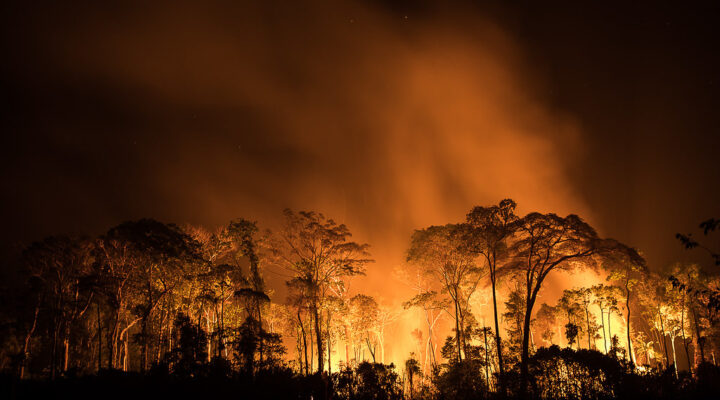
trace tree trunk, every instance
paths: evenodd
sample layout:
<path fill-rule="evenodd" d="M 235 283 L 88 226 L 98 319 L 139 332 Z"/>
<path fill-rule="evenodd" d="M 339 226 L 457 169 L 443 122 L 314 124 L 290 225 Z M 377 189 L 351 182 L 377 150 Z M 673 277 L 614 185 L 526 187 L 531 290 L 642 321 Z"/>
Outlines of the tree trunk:
<path fill-rule="evenodd" d="M 171 352 L 173 348 L 174 345 L 173 340 L 173 323 L 170 323 L 169 325 L 168 338 L 168 343 L 167 352 Z"/>
<path fill-rule="evenodd" d="M 56 375 L 57 346 L 58 336 L 58 326 L 59 320 L 57 316 L 57 310 L 56 308 L 55 313 L 53 320 L 53 335 L 51 353 L 51 380 L 54 380 Z"/>
<path fill-rule="evenodd" d="M 460 328 L 459 315 L 459 307 L 457 297 L 457 292 L 456 296 L 453 298 L 455 310 L 455 322 L 456 334 L 457 356 L 457 361 L 461 361 L 462 359 L 461 353 L 462 349 L 460 336 L 461 336 Z"/>
<path fill-rule="evenodd" d="M 346 362 L 346 366 L 348 369 L 350 365 L 349 360 L 349 334 L 347 325 L 344 325 L 345 339 L 345 350 Z"/>
<path fill-rule="evenodd" d="M 460 302 L 458 302 L 459 318 L 460 334 L 459 336 L 461 341 L 462 347 L 462 352 L 464 359 L 468 359 L 469 355 L 469 351 L 468 344 L 466 339 L 465 330 L 465 309 L 464 311 Z M 456 291 L 457 295 L 460 296 L 459 291 Z"/>
<path fill-rule="evenodd" d="M 675 372 L 676 380 L 678 377 L 678 370 L 676 354 L 675 343 L 674 344 L 675 339 L 675 335 L 673 334 L 672 333 L 671 340 L 672 348 L 673 360 L 673 364 Z"/>
<path fill-rule="evenodd" d="M 146 315 L 142 317 L 141 323 L 142 341 L 140 363 L 140 369 L 143 374 L 146 370 L 147 366 L 148 341 L 148 316 Z"/>
<path fill-rule="evenodd" d="M 422 351 L 418 345 L 419 353 L 420 357 L 421 356 L 423 361 L 422 363 L 422 367 L 421 372 L 422 370 L 423 375 L 427 374 L 427 368 L 428 364 L 430 347 L 430 343 L 428 339 L 426 339 L 424 345 L 424 349 L 423 347 Z"/>
<path fill-rule="evenodd" d="M 302 340 L 304 353 L 305 375 L 309 375 L 308 357 L 308 353 L 307 338 L 303 323 L 301 316 L 300 310 L 298 307 L 297 316 L 302 335 Z"/>
<path fill-rule="evenodd" d="M 30 355 L 29 347 L 30 341 L 32 337 L 37 326 L 37 322 L 40 309 L 40 305 L 41 301 L 39 299 L 35 309 L 32 326 L 28 331 L 25 337 L 23 349 L 23 354 L 20 366 L 19 376 L 20 380 L 24 378 L 25 368 Z"/>
<path fill-rule="evenodd" d="M 408 376 L 409 392 L 409 400 L 413 400 L 413 374 L 411 371 L 407 371 Z"/>
<path fill-rule="evenodd" d="M 384 326 L 381 330 L 377 335 L 381 353 L 381 363 L 385 364 L 385 359 L 384 354 L 385 356 L 384 341 Z"/>
<path fill-rule="evenodd" d="M 435 359 L 433 339 L 434 334 L 433 333 L 433 327 L 435 323 L 436 319 L 432 318 L 427 309 L 426 311 L 426 318 L 428 325 L 428 349 L 426 350 L 430 352 L 430 364 L 434 367 L 436 363 Z"/>
<path fill-rule="evenodd" d="M 221 300 L 220 311 L 220 334 L 219 338 L 220 342 L 220 348 L 226 358 L 227 356 L 227 350 L 225 344 L 225 336 L 224 313 L 224 309 L 225 297 L 224 291 L 220 294 L 223 296 Z"/>
<path fill-rule="evenodd" d="M 110 332 L 108 340 L 109 356 L 107 366 L 108 369 L 113 369 L 117 366 L 116 361 L 117 355 L 118 339 L 120 312 L 120 306 L 114 310 L 113 325 L 112 331 Z"/>
<path fill-rule="evenodd" d="M 491 282 L 492 294 L 495 331 L 496 346 L 498 362 L 499 374 L 499 380 L 501 392 L 501 396 L 505 396 L 504 373 L 504 365 L 502 351 L 502 345 L 500 333 L 499 328 L 499 324 L 497 304 L 496 293 L 496 280 L 494 275 L 494 271 L 491 271 Z"/>
<path fill-rule="evenodd" d="M 536 353 L 536 346 L 534 340 L 534 335 L 531 327 L 529 331 L 530 333 L 530 341 L 531 347 L 534 353 L 535 351 Z"/>
<path fill-rule="evenodd" d="M 127 372 L 128 371 L 129 363 L 129 330 L 125 332 L 124 347 L 123 367 L 123 371 Z"/>
<path fill-rule="evenodd" d="M 326 319 L 327 341 L 327 351 L 328 371 L 328 375 L 332 374 L 331 368 L 332 364 L 331 365 L 332 360 L 331 359 L 332 349 L 331 326 L 330 313 L 329 308 L 326 313 L 327 315 Z"/>
<path fill-rule="evenodd" d="M 257 319 L 259 328 L 262 332 L 263 327 L 262 316 L 261 312 L 260 301 L 255 300 L 255 307 L 257 315 Z M 259 338 L 259 344 L 258 348 L 259 352 L 259 357 L 260 361 L 264 361 L 265 347 L 265 343 L 264 336 L 261 335 Z"/>
<path fill-rule="evenodd" d="M 313 308 L 315 333 L 316 337 L 317 347 L 318 372 L 322 373 L 324 369 L 324 360 L 322 339 L 323 337 L 320 322 L 320 317 L 318 308 L 317 304 L 313 304 Z"/>
<path fill-rule="evenodd" d="M 688 365 L 688 370 L 691 376 L 693 372 L 692 367 L 692 361 L 689 354 L 688 345 L 685 335 L 685 331 L 684 327 L 685 321 L 685 295 L 683 295 L 683 304 L 681 310 L 681 328 L 680 326 L 681 335 Z"/>
<path fill-rule="evenodd" d="M 69 363 L 69 357 L 70 337 L 69 326 L 66 326 L 63 339 L 63 372 L 67 372 Z"/>
<path fill-rule="evenodd" d="M 530 284 L 527 285 L 526 297 L 527 301 L 523 327 L 522 338 L 521 368 L 520 387 L 520 398 L 524 399 L 528 398 L 528 390 L 529 372 L 528 368 L 529 356 L 529 347 L 531 316 L 537 294 L 542 283 L 541 278 L 532 290 Z"/>
<path fill-rule="evenodd" d="M 599 307 L 601 311 L 601 327 L 602 325 L 603 338 L 605 353 L 606 355 L 608 352 L 607 345 L 607 341 L 605 329 L 605 325 L 604 310 L 601 308 L 603 307 Z"/>
<path fill-rule="evenodd" d="M 689 351 L 689 347 L 687 341 L 685 337 L 683 337 L 683 345 L 685 352 L 687 360 L 688 366 L 688 370 L 691 375 L 693 374 L 693 369 L 692 367 L 694 360 L 691 359 Z"/>
<path fill-rule="evenodd" d="M 690 307 L 693 314 L 693 319 L 695 324 L 696 334 L 696 340 L 697 344 L 696 346 L 699 350 L 700 351 L 701 363 L 705 363 L 704 343 L 700 334 L 700 328 L 696 312 L 694 307 Z"/>
<path fill-rule="evenodd" d="M 585 308 L 586 314 L 587 328 L 588 328 L 587 332 L 588 342 L 588 350 L 592 350 L 591 343 L 591 335 L 592 335 L 590 323 L 589 312 L 588 308 L 587 307 Z"/>
<path fill-rule="evenodd" d="M 658 344 L 658 346 L 660 346 L 662 341 L 663 341 L 660 331 L 653 324 L 653 328 L 651 331 L 654 336 L 654 340 L 653 342 Z M 658 368 L 659 368 L 663 365 L 662 359 L 659 358 L 663 355 L 659 354 L 662 352 L 657 352 L 657 354 L 655 358 L 657 360 Z"/>
<path fill-rule="evenodd" d="M 629 283 L 630 282 L 626 281 L 626 311 L 627 317 L 626 322 L 627 320 L 627 334 L 628 352 L 631 362 L 635 363 L 637 361 L 633 359 L 632 353 L 631 332 L 630 316 L 631 314 L 630 305 L 630 296 Z"/>
<path fill-rule="evenodd" d="M 97 326 L 98 348 L 98 356 L 97 367 L 99 373 L 102 363 L 102 328 L 100 311 L 100 307 L 99 303 L 96 304 L 97 316 Z"/>
<path fill-rule="evenodd" d="M 302 337 L 301 333 L 300 333 L 299 329 L 296 329 L 296 343 L 297 361 L 299 366 L 298 371 L 301 375 L 302 374 L 304 370 L 302 354 L 303 354 Z"/>
<path fill-rule="evenodd" d="M 485 371 L 486 381 L 489 387 L 490 385 L 489 367 L 488 356 L 488 351 L 487 332 L 487 328 L 483 325 L 484 346 L 485 360 L 484 358 L 485 364 Z"/>
<path fill-rule="evenodd" d="M 373 361 L 373 363 L 376 363 L 376 358 L 375 354 L 376 352 L 371 345 L 370 341 L 368 336 L 366 336 L 366 343 L 368 350 L 370 353 L 372 357 Z"/>
<path fill-rule="evenodd" d="M 207 341 L 207 362 L 210 362 L 212 355 L 212 337 L 211 332 L 212 326 L 210 319 L 211 316 L 207 310 L 206 312 L 206 327 L 208 334 L 209 337 Z"/>
<path fill-rule="evenodd" d="M 664 325 L 662 317 L 662 313 L 659 312 L 658 315 L 660 323 L 661 331 L 663 346 L 666 357 L 666 368 L 669 368 L 669 355 L 665 336 Z"/>

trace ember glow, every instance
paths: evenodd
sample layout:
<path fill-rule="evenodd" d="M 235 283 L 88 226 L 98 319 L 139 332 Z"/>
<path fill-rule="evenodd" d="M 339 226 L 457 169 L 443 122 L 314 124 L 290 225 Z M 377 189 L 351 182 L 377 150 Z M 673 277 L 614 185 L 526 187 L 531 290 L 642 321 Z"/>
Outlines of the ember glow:
<path fill-rule="evenodd" d="M 197 370 L 224 359 L 236 375 L 282 366 L 299 378 L 325 371 L 339 393 L 341 374 L 366 362 L 394 364 L 403 396 L 443 392 L 443 382 L 458 365 L 471 365 L 480 378 L 469 386 L 488 395 L 529 395 L 527 383 L 540 366 L 559 371 L 538 384 L 559 388 L 557 393 L 533 392 L 534 397 L 575 396 L 567 376 L 585 373 L 581 348 L 632 364 L 625 372 L 673 370 L 691 375 L 718 352 L 716 243 L 720 172 L 716 158 L 718 57 L 708 36 L 716 10 L 631 10 L 618 17 L 604 9 L 579 10 L 567 5 L 553 12 L 533 6 L 412 4 L 392 1 L 279 4 L 181 1 L 134 6 L 10 5 L 2 49 L 10 56 L 2 75 L 13 102 L 4 125 L 13 138 L 3 140 L 4 211 L 3 277 L 8 286 L 0 356 L 0 369 L 25 380 L 96 374 L 105 369 L 198 376 Z M 180 345 L 195 341 L 191 363 Z M 499 208 L 509 212 L 505 226 L 499 227 Z M 587 387 L 607 389 L 601 376 Z M 677 92 L 689 105 L 672 100 Z"/>

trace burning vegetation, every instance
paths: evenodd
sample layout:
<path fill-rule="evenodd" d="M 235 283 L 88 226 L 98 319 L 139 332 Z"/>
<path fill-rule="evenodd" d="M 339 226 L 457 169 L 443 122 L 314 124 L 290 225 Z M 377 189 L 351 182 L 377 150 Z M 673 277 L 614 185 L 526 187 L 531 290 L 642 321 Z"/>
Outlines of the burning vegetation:
<path fill-rule="evenodd" d="M 0 240 L 0 399 L 48 397 L 186 398 L 351 399 L 661 399 L 720 397 L 720 297 L 718 219 L 704 221 L 695 235 L 671 233 L 718 211 L 718 95 L 717 8 L 569 3 L 552 7 L 540 2 L 442 2 L 397 0 L 275 1 L 175 0 L 118 6 L 101 2 L 12 2 L 2 10 L 2 85 L 9 99 L 2 121 L 2 228 Z M 685 255 L 697 263 L 677 263 Z"/>
<path fill-rule="evenodd" d="M 260 229 L 256 222 L 239 218 L 214 231 L 192 226 L 178 226 L 147 219 L 117 225 L 98 237 L 53 236 L 32 244 L 23 251 L 21 271 L 24 284 L 3 290 L 3 329 L 0 365 L 17 393 L 38 394 L 42 389 L 25 383 L 40 379 L 81 381 L 92 374 L 116 382 L 163 377 L 180 380 L 180 386 L 210 380 L 224 389 L 234 387 L 251 397 L 378 398 L 478 398 L 516 396 L 526 398 L 589 398 L 689 396 L 713 390 L 718 370 L 714 363 L 720 340 L 718 277 L 706 275 L 698 265 L 677 265 L 666 275 L 650 272 L 638 251 L 615 240 L 601 238 L 580 216 L 534 213 L 515 215 L 515 202 L 506 198 L 497 205 L 472 208 L 465 221 L 417 229 L 410 239 L 406 263 L 394 273 L 397 284 L 410 286 L 415 294 L 397 305 L 369 295 L 350 283 L 373 262 L 369 244 L 353 242 L 350 228 L 320 213 L 285 210 L 283 226 L 273 232 Z M 553 274 L 590 270 L 605 280 L 565 290 L 554 303 L 539 302 Z M 284 295 L 269 287 L 264 277 L 271 272 L 285 277 Z M 387 358 L 389 348 L 409 349 L 402 343 L 414 343 L 406 353 Z M 699 243 L 687 235 L 678 235 L 687 248 L 698 247 Z M 706 236 L 718 228 L 718 221 L 704 222 Z"/>

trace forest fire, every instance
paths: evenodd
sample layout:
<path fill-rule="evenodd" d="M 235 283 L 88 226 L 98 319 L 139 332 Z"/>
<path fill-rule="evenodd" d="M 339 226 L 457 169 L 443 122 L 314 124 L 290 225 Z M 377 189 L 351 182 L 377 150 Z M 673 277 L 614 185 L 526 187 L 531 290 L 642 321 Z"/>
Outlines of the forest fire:
<path fill-rule="evenodd" d="M 8 5 L 1 47 L 9 59 L 0 75 L 11 99 L 1 148 L 5 229 L 0 231 L 0 392 L 3 398 L 95 397 L 99 386 L 121 398 L 166 396 L 320 399 L 512 399 L 711 398 L 719 394 L 720 317 L 718 148 L 716 83 L 720 69 L 714 36 L 717 9 L 688 9 L 590 7 L 393 1 L 209 2 L 198 4 L 181 0 L 169 5 Z"/>
<path fill-rule="evenodd" d="M 578 216 L 532 213 L 518 217 L 515 202 L 507 198 L 496 205 L 473 207 L 464 222 L 420 228 L 411 236 L 406 262 L 395 272 L 397 280 L 411 289 L 412 296 L 399 305 L 363 293 L 363 286 L 352 287 L 351 278 L 365 273 L 372 262 L 369 245 L 352 241 L 349 228 L 320 213 L 286 210 L 283 227 L 274 232 L 260 230 L 255 222 L 240 219 L 214 231 L 192 226 L 179 227 L 149 219 L 123 223 L 96 238 L 54 236 L 28 246 L 22 254 L 27 285 L 19 292 L 26 301 L 14 304 L 20 328 L 15 333 L 23 355 L 16 367 L 20 377 L 41 373 L 33 363 L 47 359 L 50 378 L 78 371 L 114 370 L 174 374 L 191 378 L 233 365 L 250 375 L 282 367 L 299 374 L 350 374 L 367 366 L 399 365 L 410 395 L 454 368 L 474 366 L 479 374 L 476 390 L 526 392 L 531 373 L 536 397 L 575 397 L 583 394 L 569 382 L 577 374 L 585 374 L 590 393 L 608 391 L 607 375 L 593 376 L 580 358 L 583 350 L 627 366 L 631 372 L 667 368 L 678 376 L 678 340 L 685 351 L 681 355 L 689 373 L 714 357 L 718 343 L 714 334 L 720 280 L 703 275 L 697 266 L 676 266 L 669 278 L 647 270 L 644 258 L 633 249 L 611 239 L 603 239 Z M 585 271 L 584 279 L 572 278 L 575 287 L 550 297 L 544 284 L 561 271 L 572 274 Z M 274 268 L 284 271 L 288 297 L 279 299 L 263 277 Z M 560 375 L 543 381 L 532 368 L 543 363 L 561 363 Z M 519 369 L 519 386 L 510 390 L 508 380 Z M 713 232 L 720 222 L 711 219 L 702 225 Z M 631 312 L 641 315 L 633 322 Z"/>

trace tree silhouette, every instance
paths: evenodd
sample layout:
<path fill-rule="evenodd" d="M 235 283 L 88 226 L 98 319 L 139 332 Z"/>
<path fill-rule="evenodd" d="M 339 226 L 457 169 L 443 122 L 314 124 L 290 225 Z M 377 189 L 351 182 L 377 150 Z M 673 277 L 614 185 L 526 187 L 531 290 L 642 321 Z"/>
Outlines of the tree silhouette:
<path fill-rule="evenodd" d="M 694 239 L 691 234 L 683 234 L 677 233 L 676 237 L 683 245 L 687 249 L 699 248 L 705 250 L 710 256 L 713 259 L 716 266 L 720 265 L 720 251 L 713 249 L 707 245 L 700 242 Z M 703 235 L 707 237 L 708 235 L 716 230 L 720 230 L 720 219 L 711 218 L 704 221 L 699 224 L 699 228 L 703 230 Z"/>
<path fill-rule="evenodd" d="M 377 303 L 373 297 L 366 295 L 359 294 L 350 299 L 351 329 L 355 339 L 354 341 L 357 352 L 362 346 L 366 346 L 372 358 L 372 362 L 376 363 L 376 355 L 378 343 L 378 339 L 374 331 L 379 315 L 379 308 Z M 356 357 L 357 360 L 359 354 Z"/>
<path fill-rule="evenodd" d="M 529 345 L 529 331 L 532 312 L 539 291 L 548 275 L 554 271 L 595 265 L 598 257 L 604 256 L 629 257 L 640 263 L 640 257 L 634 251 L 613 240 L 601 240 L 593 228 L 576 215 L 570 215 L 564 218 L 553 214 L 530 213 L 517 222 L 517 237 L 511 249 L 516 255 L 514 262 L 508 266 L 524 278 L 525 292 L 527 304 L 523 329 L 523 337 L 521 361 L 521 392 L 524 397 L 527 392 Z"/>
<path fill-rule="evenodd" d="M 285 213 L 285 226 L 278 236 L 275 250 L 279 262 L 295 274 L 295 278 L 305 282 L 308 292 L 314 294 L 308 299 L 309 310 L 313 319 L 317 349 L 318 373 L 324 370 L 323 337 L 320 310 L 321 304 L 327 295 L 328 285 L 338 278 L 364 274 L 365 266 L 372 261 L 367 250 L 369 245 L 348 241 L 352 234 L 344 224 L 339 224 L 319 213 L 303 211 L 296 213 L 286 208 Z"/>
<path fill-rule="evenodd" d="M 24 251 L 22 256 L 24 264 L 39 285 L 39 289 L 52 315 L 52 330 L 51 363 L 50 368 L 51 378 L 55 378 L 58 368 L 65 372 L 69 367 L 71 331 L 76 321 L 83 316 L 88 309 L 94 293 L 87 280 L 90 273 L 92 261 L 92 244 L 88 239 L 56 236 L 32 244 Z M 26 344 L 34 331 L 35 321 L 26 339 Z M 59 361 L 59 348 L 62 344 L 62 359 Z M 24 348 L 24 355 L 27 350 L 27 344 Z M 24 364 L 21 368 L 21 374 L 24 370 Z M 40 311 L 36 307 L 36 314 Z"/>
<path fill-rule="evenodd" d="M 497 353 L 502 386 L 502 377 L 504 373 L 504 366 L 502 354 L 502 343 L 499 328 L 496 292 L 497 281 L 499 277 L 498 265 L 507 255 L 507 241 L 514 232 L 517 217 L 514 213 L 516 203 L 510 199 L 504 199 L 497 206 L 483 207 L 474 207 L 467 216 L 467 222 L 470 226 L 469 239 L 473 250 L 484 257 L 487 264 L 492 291 L 493 307 L 493 314 L 495 326 L 495 341 L 498 348 Z"/>
<path fill-rule="evenodd" d="M 572 348 L 572 346 L 576 341 L 579 335 L 580 331 L 579 329 L 579 325 L 578 325 L 574 323 L 570 322 L 565 325 L 565 334 L 569 347 Z"/>
<path fill-rule="evenodd" d="M 195 377 L 204 373 L 203 369 L 207 356 L 207 334 L 198 324 L 194 324 L 188 315 L 181 313 L 175 318 L 174 325 L 175 345 L 171 351 L 166 354 L 165 358 L 165 362 L 170 372 L 180 377 L 187 378 Z"/>
<path fill-rule="evenodd" d="M 128 251 L 133 255 L 128 258 L 137 265 L 131 278 L 138 293 L 142 293 L 134 307 L 133 311 L 140 320 L 141 332 L 135 336 L 141 345 L 141 370 L 144 371 L 148 365 L 148 349 L 150 342 L 149 322 L 151 314 L 161 300 L 177 283 L 182 276 L 182 271 L 189 264 L 202 260 L 199 244 L 175 225 L 162 223 L 151 219 L 143 219 L 135 222 L 126 222 L 110 230 L 107 235 L 110 240 L 125 243 Z"/>
<path fill-rule="evenodd" d="M 281 365 L 281 357 L 285 354 L 286 350 L 278 334 L 267 332 L 257 320 L 249 315 L 238 329 L 238 336 L 234 346 L 239 361 L 240 367 L 243 372 L 253 376 L 261 369 L 273 368 Z"/>
<path fill-rule="evenodd" d="M 407 254 L 407 261 L 418 265 L 424 269 L 425 273 L 434 277 L 441 283 L 443 289 L 452 301 L 454 312 L 457 359 L 461 360 L 463 356 L 463 350 L 466 346 L 464 328 L 466 315 L 469 311 L 468 304 L 482 276 L 482 270 L 476 266 L 473 255 L 466 243 L 467 233 L 467 226 L 458 224 L 449 224 L 442 226 L 432 226 L 422 230 L 416 230 L 412 235 L 410 247 Z"/>
<path fill-rule="evenodd" d="M 516 289 L 511 291 L 505 304 L 505 311 L 502 315 L 503 319 L 506 323 L 506 330 L 508 334 L 510 344 L 509 349 L 513 359 L 517 360 L 521 352 L 523 337 L 524 322 L 526 309 L 526 300 L 522 290 Z"/>
<path fill-rule="evenodd" d="M 627 339 L 628 353 L 631 358 L 631 361 L 636 362 L 632 359 L 633 355 L 631 333 L 631 299 L 635 286 L 647 275 L 647 267 L 643 258 L 638 254 L 637 256 L 616 258 L 612 261 L 603 265 L 610 273 L 608 280 L 617 283 L 617 285 L 624 289 L 625 295 L 625 308 L 627 332 Z M 610 312 L 608 315 L 608 322 L 610 322 Z M 608 310 L 613 312 L 613 306 Z"/>
<path fill-rule="evenodd" d="M 682 271 L 675 269 L 668 279 L 673 288 L 673 291 L 679 292 L 687 301 L 689 313 L 693 321 L 695 336 L 695 349 L 699 350 L 701 363 L 706 362 L 706 347 L 708 336 L 712 336 L 711 332 L 714 324 L 720 317 L 720 295 L 718 278 L 705 275 L 697 266 L 693 265 L 682 269 Z"/>
<path fill-rule="evenodd" d="M 402 390 L 398 375 L 394 370 L 394 365 L 388 365 L 376 363 L 361 362 L 355 370 L 347 369 L 341 371 L 333 376 L 336 397 L 340 399 L 355 400 L 368 400 L 372 399 L 381 400 L 399 400 L 403 399 Z"/>
<path fill-rule="evenodd" d="M 564 313 L 568 322 L 565 326 L 565 335 L 570 347 L 574 344 L 578 336 L 583 330 L 582 325 L 579 324 L 582 320 L 582 308 L 578 291 L 574 290 L 564 290 L 562 296 L 558 301 L 557 307 Z"/>
<path fill-rule="evenodd" d="M 429 354 L 430 362 L 432 367 L 437 367 L 437 361 L 435 356 L 434 329 L 438 321 L 442 315 L 442 311 L 446 309 L 450 302 L 445 299 L 440 299 L 437 292 L 433 291 L 426 291 L 418 294 L 408 301 L 403 303 L 403 308 L 408 309 L 412 307 L 417 307 L 423 309 L 425 316 L 425 320 L 428 330 L 428 334 L 427 341 L 425 345 L 426 350 L 426 354 Z"/>
<path fill-rule="evenodd" d="M 665 280 L 655 273 L 647 275 L 640 284 L 639 297 L 640 302 L 644 306 L 643 313 L 648 323 L 653 329 L 657 335 L 657 343 L 662 344 L 662 350 L 665 356 L 665 367 L 669 369 L 671 361 L 666 338 L 670 327 L 669 320 L 671 312 L 671 306 L 670 299 Z"/>
<path fill-rule="evenodd" d="M 110 388 L 121 398 L 140 392 L 149 396 L 193 397 L 215 393 L 219 398 L 240 394 L 251 398 L 450 399 L 529 397 L 540 399 L 683 398 L 717 398 L 720 369 L 712 364 L 720 346 L 720 279 L 695 265 L 675 264 L 669 274 L 649 273 L 639 253 L 613 240 L 601 239 L 579 217 L 531 213 L 504 226 L 513 229 L 490 257 L 487 232 L 495 228 L 481 219 L 487 209 L 478 210 L 466 223 L 429 227 L 413 233 L 402 279 L 415 293 L 408 301 L 393 305 L 392 298 L 368 295 L 361 284 L 350 289 L 348 277 L 361 273 L 368 261 L 365 246 L 350 242 L 347 229 L 314 213 L 292 214 L 294 220 L 274 237 L 249 220 L 236 219 L 213 230 L 143 220 L 124 223 L 95 238 L 53 236 L 24 248 L 18 283 L 0 290 L 0 372 L 13 372 L 0 378 L 26 397 L 86 397 L 98 387 Z M 611 283 L 565 290 L 554 307 L 543 303 L 533 315 L 533 306 L 553 270 L 575 271 L 602 267 Z M 509 284 L 494 289 L 507 295 L 498 326 L 507 330 L 504 346 L 498 345 L 493 328 L 485 326 L 482 311 L 490 312 L 491 280 L 488 265 L 495 259 L 494 276 Z M 272 282 L 265 283 L 265 271 L 287 277 L 288 296 L 284 304 L 273 297 Z M 394 339 L 388 347 L 390 357 L 404 359 L 400 374 L 384 362 L 386 337 Z M 622 348 L 614 326 L 613 317 L 625 319 L 628 345 Z M 347 353 L 336 371 L 333 348 L 344 341 Z M 400 308 L 420 311 L 406 314 L 397 329 L 388 328 L 399 316 Z M 436 358 L 436 335 L 450 333 Z M 562 349 L 552 344 L 561 340 L 563 325 L 568 346 Z M 293 272 L 291 277 L 272 268 L 280 264 Z M 314 374 L 313 360 L 323 362 L 322 373 Z M 297 350 L 288 356 L 284 343 L 293 343 Z M 683 348 L 689 371 L 681 371 Z M 450 315 L 454 320 L 445 325 L 439 316 Z M 645 367 L 637 367 L 634 347 Z M 601 338 L 604 352 L 594 351 Z"/>
<path fill-rule="evenodd" d="M 414 385 L 416 377 L 422 377 L 422 372 L 419 363 L 415 357 L 414 359 L 414 353 L 411 353 L 411 357 L 405 361 L 405 372 L 407 376 L 408 381 L 408 385 L 409 397 L 412 400 L 415 392 L 415 385 Z"/>
<path fill-rule="evenodd" d="M 599 309 L 601 318 L 601 326 L 603 337 L 604 350 L 607 355 L 608 351 L 608 342 L 609 338 L 606 336 L 611 335 L 610 327 L 611 325 L 610 319 L 613 311 L 617 309 L 618 299 L 621 295 L 621 289 L 615 286 L 607 286 L 603 284 L 597 284 L 590 288 L 594 296 L 593 304 L 597 305 Z M 608 320 L 607 333 L 606 335 L 605 314 L 608 314 Z"/>

